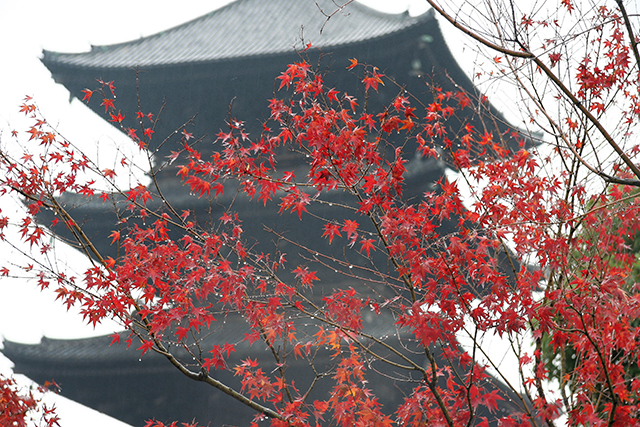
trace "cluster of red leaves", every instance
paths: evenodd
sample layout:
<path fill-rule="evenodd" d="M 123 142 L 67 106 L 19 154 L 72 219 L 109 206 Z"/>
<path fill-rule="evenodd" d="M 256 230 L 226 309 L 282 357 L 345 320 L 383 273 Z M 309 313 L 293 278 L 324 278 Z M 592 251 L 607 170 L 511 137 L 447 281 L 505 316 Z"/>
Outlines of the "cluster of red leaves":
<path fill-rule="evenodd" d="M 553 417 L 562 405 L 575 425 L 636 424 L 638 419 L 638 319 L 640 303 L 637 266 L 638 214 L 637 186 L 640 175 L 636 167 L 638 148 L 635 126 L 640 113 L 638 106 L 638 63 L 635 22 L 622 2 L 616 6 L 600 4 L 592 9 L 582 9 L 576 19 L 582 28 L 563 33 L 560 23 L 574 12 L 579 3 L 566 0 L 562 4 L 567 13 L 560 11 L 550 14 L 554 19 L 534 20 L 525 15 L 522 19 L 523 31 L 532 36 L 556 33 L 550 38 L 540 38 L 540 44 L 529 43 L 526 50 L 548 58 L 551 66 L 561 65 L 557 73 L 543 72 L 558 90 L 557 100 L 570 114 L 554 127 L 564 134 L 562 148 L 556 149 L 562 159 L 572 159 L 575 169 L 565 166 L 563 174 L 540 176 L 534 171 L 540 170 L 530 154 L 523 152 L 517 165 L 498 162 L 473 170 L 475 177 L 490 182 L 476 202 L 476 212 L 493 212 L 485 225 L 514 241 L 517 253 L 533 256 L 541 270 L 534 272 L 521 272 L 518 285 L 540 290 L 545 295 L 537 301 L 522 300 L 522 313 L 534 326 L 535 351 L 530 361 L 536 365 L 523 383 L 538 394 L 535 404 L 540 413 Z M 562 390 L 563 398 L 560 406 L 544 399 L 541 385 L 549 374 L 548 367 Z M 576 171 L 586 166 L 605 181 L 604 192 L 592 195 Z M 601 161 L 604 152 L 612 152 L 613 166 Z M 545 365 L 540 361 L 545 358 L 553 359 Z M 544 34 L 544 28 L 555 28 Z M 566 42 L 571 37 L 575 44 Z"/>
<path fill-rule="evenodd" d="M 55 407 L 50 408 L 42 404 L 39 398 L 35 396 L 34 390 L 29 389 L 25 391 L 20 388 L 13 379 L 0 375 L 0 425 L 5 426 L 25 427 L 28 426 L 44 426 L 48 427 L 59 426 L 57 415 L 55 413 Z M 47 390 L 43 388 L 38 388 L 37 393 L 42 393 Z"/>

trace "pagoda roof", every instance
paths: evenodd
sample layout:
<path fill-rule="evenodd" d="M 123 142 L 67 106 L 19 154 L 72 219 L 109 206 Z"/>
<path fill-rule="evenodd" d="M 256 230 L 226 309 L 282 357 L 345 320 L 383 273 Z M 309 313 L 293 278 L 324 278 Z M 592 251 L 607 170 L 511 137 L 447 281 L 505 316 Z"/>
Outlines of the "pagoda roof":
<path fill-rule="evenodd" d="M 11 359 L 13 356 L 16 360 L 29 359 L 40 359 L 44 357 L 50 362 L 60 362 L 60 361 L 76 363 L 80 360 L 87 361 L 104 361 L 125 358 L 129 358 L 127 353 L 123 352 L 122 346 L 114 345 L 109 344 L 113 341 L 112 336 L 98 336 L 98 337 L 75 339 L 54 339 L 43 337 L 39 344 L 25 344 L 4 340 L 2 353 Z M 140 356 L 135 352 L 131 352 L 133 356 Z M 126 339 L 126 335 L 122 333 L 123 339 Z"/>
<path fill-rule="evenodd" d="M 63 53 L 44 51 L 44 62 L 76 67 L 115 68 L 126 68 L 138 66 L 152 67 L 193 63 L 214 62 L 237 58 L 283 54 L 304 48 L 306 43 L 311 43 L 314 48 L 333 48 L 355 44 L 396 33 L 435 18 L 432 12 L 412 18 L 407 12 L 399 14 L 386 14 L 354 2 L 328 19 L 322 11 L 329 15 L 338 8 L 332 0 L 238 0 L 226 6 L 194 20 L 150 36 L 119 44 L 92 47 L 88 53 Z"/>

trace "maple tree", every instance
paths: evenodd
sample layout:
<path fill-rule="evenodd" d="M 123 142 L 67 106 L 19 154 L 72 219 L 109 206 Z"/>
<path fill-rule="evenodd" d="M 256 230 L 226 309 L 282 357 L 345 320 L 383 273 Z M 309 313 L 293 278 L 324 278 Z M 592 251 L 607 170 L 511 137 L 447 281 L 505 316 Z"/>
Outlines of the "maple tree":
<path fill-rule="evenodd" d="M 14 226 L 33 253 L 51 254 L 50 237 L 55 227 L 65 227 L 93 265 L 75 276 L 35 257 L 24 266 L 6 265 L 0 274 L 32 273 L 41 287 L 54 287 L 63 304 L 80 306 L 86 321 L 95 324 L 108 317 L 119 320 L 129 334 L 114 334 L 114 344 L 122 339 L 142 353 L 157 351 L 189 378 L 207 383 L 257 411 L 256 423 L 266 416 L 274 426 L 349 425 L 553 425 L 562 416 L 571 425 L 635 425 L 640 417 L 638 368 L 640 299 L 635 246 L 640 230 L 637 189 L 640 184 L 635 127 L 640 115 L 637 24 L 622 1 L 594 6 L 563 0 L 558 9 L 522 12 L 514 3 L 444 4 L 428 0 L 441 16 L 473 38 L 491 61 L 477 75 L 478 82 L 500 80 L 512 85 L 513 103 L 533 132 L 508 130 L 481 95 L 432 87 L 431 100 L 408 95 L 399 84 L 394 102 L 379 111 L 369 110 L 366 97 L 384 85 L 398 85 L 382 71 L 355 59 L 344 65 L 361 78 L 365 100 L 324 85 L 323 74 L 303 60 L 288 66 L 279 78 L 280 93 L 268 103 L 271 115 L 261 136 L 248 136 L 241 121 L 233 117 L 218 135 L 213 155 L 202 156 L 189 127 L 179 129 L 179 151 L 158 166 L 149 155 L 150 175 L 177 162 L 177 174 L 194 197 L 219 201 L 231 191 L 266 210 L 276 205 L 281 216 L 292 215 L 302 228 L 312 224 L 316 246 L 309 247 L 269 228 L 275 242 L 286 242 L 296 253 L 283 254 L 278 245 L 255 244 L 243 230 L 243 215 L 231 201 L 221 217 L 205 224 L 190 211 L 177 212 L 155 180 L 123 187 L 117 179 L 131 160 L 115 159 L 119 168 L 102 168 L 60 135 L 39 115 L 34 100 L 26 99 L 20 110 L 35 120 L 18 155 L 2 150 L 2 192 L 22 196 L 27 208 L 23 218 L 0 217 L 0 231 Z M 103 256 L 62 202 L 68 194 L 112 205 L 120 220 L 109 237 L 119 256 Z M 117 109 L 114 82 L 102 82 L 84 91 L 87 103 L 96 95 L 108 118 L 144 150 L 154 137 L 155 116 L 145 111 L 123 112 Z M 443 160 L 459 173 L 457 180 L 443 178 L 434 189 L 415 196 L 405 194 L 409 165 L 416 158 Z M 223 334 L 227 322 L 246 322 L 245 342 L 268 349 L 270 361 L 243 357 L 231 366 L 232 355 L 242 349 L 242 342 L 222 341 L 205 348 L 205 336 Z M 366 381 L 378 371 L 405 388 L 406 395 L 399 407 L 385 408 Z M 503 370 L 483 338 L 495 334 L 507 340 L 517 364 L 517 377 Z M 287 376 L 287 367 L 300 360 L 314 373 L 308 384 Z M 277 161 L 287 152 L 297 153 L 299 164 L 286 170 Z M 216 378 L 218 370 L 232 370 L 238 382 L 229 385 Z M 330 396 L 314 395 L 315 383 L 331 381 Z M 43 210 L 56 213 L 52 225 L 35 220 Z M 136 115 L 137 128 L 127 127 L 127 115 Z M 499 404 L 511 403 L 509 414 L 498 411 Z"/>

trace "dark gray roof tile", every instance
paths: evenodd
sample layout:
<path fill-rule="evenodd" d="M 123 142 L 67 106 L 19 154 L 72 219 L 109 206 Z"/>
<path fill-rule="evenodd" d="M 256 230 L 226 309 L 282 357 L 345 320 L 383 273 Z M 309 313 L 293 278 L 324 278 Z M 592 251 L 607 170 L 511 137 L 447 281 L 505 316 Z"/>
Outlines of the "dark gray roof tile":
<path fill-rule="evenodd" d="M 417 17 L 411 17 L 407 14 L 384 14 L 357 3 L 352 3 L 329 20 L 319 11 L 318 4 L 328 13 L 336 10 L 336 5 L 330 0 L 300 0 L 238 0 L 228 5 L 194 20 L 154 35 L 129 42 L 106 46 L 93 46 L 90 52 L 73 54 L 45 51 L 45 61 L 82 67 L 103 67 L 114 68 L 138 66 L 159 66 L 186 63 L 219 61 L 232 58 L 280 54 L 303 48 L 301 38 L 319 48 L 336 47 L 373 39 L 400 31 L 434 17 L 430 13 Z"/>

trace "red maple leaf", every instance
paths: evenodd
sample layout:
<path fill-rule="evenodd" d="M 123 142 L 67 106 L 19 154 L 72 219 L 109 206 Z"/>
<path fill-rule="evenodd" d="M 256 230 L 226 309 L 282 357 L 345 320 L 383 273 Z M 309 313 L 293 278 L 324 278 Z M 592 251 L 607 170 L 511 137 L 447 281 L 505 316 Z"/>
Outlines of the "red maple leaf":
<path fill-rule="evenodd" d="M 110 109 L 115 109 L 114 103 L 114 99 L 104 98 L 101 104 L 101 106 L 104 106 L 105 108 L 105 113 Z"/>
<path fill-rule="evenodd" d="M 83 102 L 86 101 L 87 103 L 89 102 L 92 95 L 93 95 L 93 91 L 88 89 L 84 89 L 80 92 L 82 92 L 85 94 L 82 100 Z"/>
<path fill-rule="evenodd" d="M 364 249 L 366 251 L 367 257 L 370 256 L 370 252 L 371 250 L 375 251 L 374 240 L 372 239 L 361 239 L 360 243 L 361 243 L 362 246 L 360 250 L 361 253 Z"/>
<path fill-rule="evenodd" d="M 111 114 L 110 115 L 111 119 L 109 121 L 113 122 L 120 123 L 124 120 L 124 116 L 122 115 L 120 111 L 119 110 L 117 115 Z"/>
<path fill-rule="evenodd" d="M 344 225 L 341 230 L 347 233 L 347 238 L 351 240 L 354 240 L 357 236 L 358 235 L 357 230 L 359 225 L 356 221 L 347 219 L 344 221 Z"/>
<path fill-rule="evenodd" d="M 112 233 L 108 236 L 112 238 L 111 245 L 112 245 L 116 242 L 120 240 L 120 232 L 118 231 L 112 231 Z"/>
<path fill-rule="evenodd" d="M 142 355 L 143 355 L 148 351 L 154 347 L 154 345 L 153 341 L 149 340 L 148 341 L 144 341 L 141 346 L 136 349 L 138 350 L 142 350 Z"/>
<path fill-rule="evenodd" d="M 302 284 L 311 287 L 315 279 L 315 281 L 319 280 L 316 275 L 315 271 L 309 271 L 307 267 L 302 267 L 298 266 L 293 272 L 297 278 L 301 280 Z"/>
<path fill-rule="evenodd" d="M 325 230 L 322 236 L 323 237 L 328 237 L 329 239 L 330 244 L 331 244 L 334 237 L 336 236 L 341 237 L 340 230 L 340 226 L 336 224 L 331 223 L 327 223 L 324 227 Z"/>
<path fill-rule="evenodd" d="M 365 91 L 369 91 L 369 88 L 373 88 L 376 91 L 378 91 L 378 85 L 380 84 L 384 85 L 384 83 L 378 74 L 374 74 L 366 77 L 363 79 L 363 83 L 365 83 Z"/>

